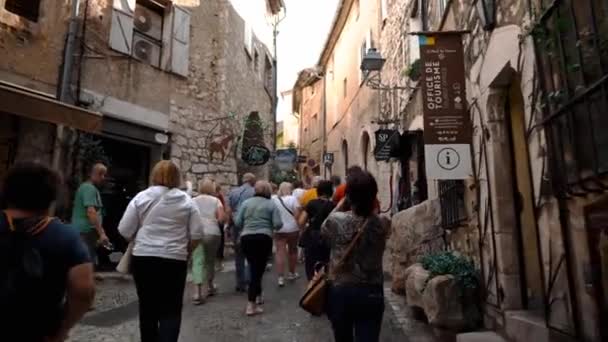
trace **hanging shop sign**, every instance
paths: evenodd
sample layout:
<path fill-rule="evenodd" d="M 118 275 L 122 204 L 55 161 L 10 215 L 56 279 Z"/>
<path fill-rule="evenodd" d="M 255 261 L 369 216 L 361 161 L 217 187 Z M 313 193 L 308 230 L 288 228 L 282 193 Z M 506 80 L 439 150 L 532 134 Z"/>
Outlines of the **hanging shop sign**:
<path fill-rule="evenodd" d="M 323 159 L 324 165 L 330 167 L 333 165 L 334 161 L 334 153 L 326 152 L 325 154 L 324 152 Z"/>
<path fill-rule="evenodd" d="M 280 171 L 290 171 L 295 169 L 298 160 L 297 151 L 296 149 L 278 149 L 275 154 L 275 162 Z"/>
<path fill-rule="evenodd" d="M 388 161 L 391 157 L 391 151 L 395 142 L 399 139 L 400 135 L 398 130 L 388 129 L 380 129 L 375 132 L 375 138 L 376 142 L 374 151 L 374 155 L 377 161 Z"/>
<path fill-rule="evenodd" d="M 264 146 L 260 145 L 251 145 L 247 150 L 243 152 L 242 156 L 242 160 L 249 165 L 254 166 L 260 166 L 265 164 L 269 161 L 271 153 L 269 149 Z"/>
<path fill-rule="evenodd" d="M 419 34 L 419 40 L 422 65 L 422 73 L 420 81 L 422 85 L 423 99 L 425 157 L 426 171 L 428 179 L 466 179 L 472 175 L 470 148 L 472 141 L 472 130 L 466 102 L 466 91 L 464 60 L 462 38 L 462 32 L 434 32 Z"/>

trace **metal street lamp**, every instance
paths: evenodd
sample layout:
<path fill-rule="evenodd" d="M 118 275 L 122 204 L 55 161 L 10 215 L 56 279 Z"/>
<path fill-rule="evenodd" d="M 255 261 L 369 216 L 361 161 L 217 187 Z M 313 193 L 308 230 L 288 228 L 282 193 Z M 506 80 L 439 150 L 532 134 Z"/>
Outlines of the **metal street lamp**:
<path fill-rule="evenodd" d="M 476 7 L 478 14 L 480 18 L 483 29 L 487 31 L 491 31 L 495 27 L 496 23 L 496 0 L 477 0 Z"/>
<path fill-rule="evenodd" d="M 375 48 L 370 48 L 366 53 L 361 63 L 360 69 L 365 72 L 381 71 L 384 65 L 386 60 L 382 56 Z"/>

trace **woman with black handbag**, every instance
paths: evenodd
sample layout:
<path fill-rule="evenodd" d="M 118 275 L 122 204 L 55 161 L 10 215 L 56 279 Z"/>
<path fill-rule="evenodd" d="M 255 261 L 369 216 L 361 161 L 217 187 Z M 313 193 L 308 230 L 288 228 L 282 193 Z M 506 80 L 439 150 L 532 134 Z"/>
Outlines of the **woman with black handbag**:
<path fill-rule="evenodd" d="M 377 342 L 379 338 L 384 308 L 383 281 L 383 256 L 391 226 L 374 214 L 374 204 L 378 190 L 377 184 L 373 176 L 366 171 L 349 176 L 346 189 L 346 198 L 351 211 L 341 212 L 337 210 L 326 219 L 321 228 L 322 238 L 329 243 L 331 254 L 327 276 L 328 285 L 326 301 L 326 312 L 331 322 L 336 342 L 356 341 L 361 342 Z"/>
<path fill-rule="evenodd" d="M 301 227 L 304 227 L 301 234 L 300 243 L 304 250 L 306 275 L 309 282 L 313 278 L 315 271 L 315 265 L 319 264 L 325 264 L 329 261 L 330 253 L 329 247 L 325 241 L 321 238 L 321 226 L 325 220 L 333 210 L 335 206 L 331 199 L 333 192 L 333 185 L 331 181 L 320 181 L 317 187 L 318 198 L 309 202 L 304 209 L 299 221 Z"/>

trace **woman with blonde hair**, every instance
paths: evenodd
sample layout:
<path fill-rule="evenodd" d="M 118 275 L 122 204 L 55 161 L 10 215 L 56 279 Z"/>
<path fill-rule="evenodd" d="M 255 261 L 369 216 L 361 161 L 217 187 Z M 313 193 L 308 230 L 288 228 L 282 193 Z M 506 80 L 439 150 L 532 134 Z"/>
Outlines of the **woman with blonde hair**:
<path fill-rule="evenodd" d="M 192 256 L 192 272 L 194 288 L 193 302 L 197 305 L 202 304 L 207 297 L 215 295 L 217 290 L 214 284 L 215 268 L 215 263 L 222 236 L 220 225 L 225 219 L 224 208 L 221 202 L 216 196 L 216 186 L 214 181 L 210 179 L 206 179 L 200 182 L 198 191 L 200 195 L 193 200 L 197 207 L 202 218 L 204 229 L 204 234 L 203 243 L 194 250 Z M 202 288 L 203 283 L 205 284 L 204 293 Z"/>
<path fill-rule="evenodd" d="M 287 258 L 288 264 L 289 272 L 287 279 L 291 281 L 295 280 L 300 277 L 296 272 L 298 253 L 297 247 L 299 236 L 299 228 L 297 220 L 300 214 L 300 205 L 298 201 L 292 194 L 292 185 L 286 181 L 280 184 L 277 195 L 272 198 L 279 211 L 283 224 L 282 228 L 274 235 L 274 239 L 276 251 L 275 260 L 279 287 L 285 286 L 285 263 Z"/>
<path fill-rule="evenodd" d="M 118 226 L 118 230 L 122 236 L 129 240 L 134 240 L 134 245 L 131 266 L 139 301 L 139 313 L 141 342 L 161 341 L 176 342 L 179 336 L 182 312 L 182 303 L 186 280 L 188 255 L 192 246 L 196 246 L 203 237 L 203 225 L 197 206 L 187 194 L 179 189 L 181 181 L 180 170 L 173 162 L 165 160 L 156 164 L 151 175 L 151 186 L 134 197 L 129 204 Z"/>
<path fill-rule="evenodd" d="M 280 214 L 277 207 L 271 199 L 272 191 L 271 185 L 265 181 L 257 181 L 254 188 L 255 193 L 254 197 L 246 200 L 241 206 L 239 210 L 234 223 L 241 231 L 240 237 L 242 250 L 251 268 L 251 279 L 248 291 L 248 301 L 246 312 L 248 316 L 263 313 L 262 304 L 262 278 L 265 271 L 268 260 L 272 252 L 272 238 L 274 231 L 280 229 L 283 224 Z"/>

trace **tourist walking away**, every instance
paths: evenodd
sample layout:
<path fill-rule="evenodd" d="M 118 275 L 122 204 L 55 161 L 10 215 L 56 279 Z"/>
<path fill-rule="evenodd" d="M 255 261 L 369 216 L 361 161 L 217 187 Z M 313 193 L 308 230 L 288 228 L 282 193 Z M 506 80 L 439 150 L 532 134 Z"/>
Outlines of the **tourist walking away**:
<path fill-rule="evenodd" d="M 338 186 L 335 190 L 333 197 L 333 201 L 336 206 L 339 206 L 341 211 L 350 211 L 350 205 L 346 199 L 346 193 L 347 183 L 343 183 Z M 358 166 L 353 166 L 347 169 L 346 179 L 348 183 L 348 178 L 356 174 L 364 172 L 362 168 Z M 380 203 L 376 196 L 374 200 L 374 214 L 380 214 Z"/>
<path fill-rule="evenodd" d="M 296 270 L 298 254 L 297 246 L 299 237 L 299 228 L 297 220 L 300 214 L 300 206 L 297 200 L 292 194 L 292 184 L 285 182 L 280 184 L 277 196 L 272 198 L 279 211 L 283 225 L 281 229 L 275 233 L 274 237 L 276 254 L 275 257 L 276 269 L 278 277 L 278 285 L 282 288 L 285 284 L 285 265 L 287 260 L 289 272 L 287 279 L 291 281 L 295 280 L 300 277 Z"/>
<path fill-rule="evenodd" d="M 333 185 L 333 187 L 334 193 L 341 184 L 342 186 L 342 181 L 340 176 L 334 175 L 333 177 L 332 175 L 330 179 Z"/>
<path fill-rule="evenodd" d="M 318 187 L 320 182 L 323 181 L 323 178 L 319 176 L 315 176 L 313 179 L 311 188 L 305 191 L 305 192 L 300 199 L 300 203 L 302 208 L 305 208 L 309 202 L 313 200 L 318 198 L 317 187 Z"/>
<path fill-rule="evenodd" d="M 71 225 L 77 228 L 83 240 L 89 249 L 89 253 L 94 263 L 97 264 L 97 247 L 101 245 L 107 245 L 109 240 L 103 227 L 103 205 L 101 196 L 98 188 L 103 185 L 107 172 L 107 167 L 102 163 L 95 163 L 91 168 L 88 179 L 80 185 L 75 195 L 74 200 L 71 221 Z"/>
<path fill-rule="evenodd" d="M 216 186 L 215 196 L 219 199 L 223 209 L 224 218 L 225 219 L 218 223 L 221 235 L 220 244 L 217 253 L 216 258 L 217 268 L 220 272 L 224 267 L 224 262 L 225 252 L 224 254 L 225 247 L 225 243 L 226 233 L 224 228 L 227 220 L 226 215 L 226 203 L 224 195 L 221 187 L 218 183 Z"/>
<path fill-rule="evenodd" d="M 242 250 L 246 257 L 251 269 L 251 278 L 248 291 L 248 303 L 246 309 L 246 314 L 250 316 L 263 313 L 262 284 L 262 280 L 268 260 L 272 252 L 272 237 L 274 232 L 282 227 L 283 223 L 278 209 L 275 204 L 271 199 L 272 190 L 270 184 L 265 181 L 258 181 L 255 185 L 255 195 L 243 203 L 239 211 L 235 220 L 235 225 L 242 230 L 240 238 L 241 240 Z"/>
<path fill-rule="evenodd" d="M 296 199 L 299 203 L 301 199 L 301 198 L 306 191 L 303 186 L 303 182 L 301 180 L 297 180 L 293 182 L 293 190 L 292 194 Z"/>
<path fill-rule="evenodd" d="M 234 245 L 235 260 L 236 290 L 238 292 L 246 292 L 250 277 L 250 272 L 246 264 L 244 255 L 241 249 L 240 242 L 240 229 L 234 223 L 236 217 L 242 204 L 247 200 L 253 197 L 255 193 L 254 188 L 256 181 L 256 177 L 250 173 L 245 173 L 242 178 L 242 185 L 234 189 L 229 193 L 228 200 L 229 207 L 227 211 L 232 224 L 231 229 L 229 229 Z"/>
<path fill-rule="evenodd" d="M 329 248 L 326 242 L 321 239 L 320 229 L 322 224 L 332 211 L 335 206 L 331 200 L 333 185 L 331 181 L 321 181 L 318 185 L 317 192 L 319 197 L 309 202 L 300 216 L 300 225 L 303 229 L 300 240 L 300 244 L 304 250 L 306 276 L 309 281 L 314 277 L 315 267 L 318 263 L 325 264 L 329 261 Z"/>
<path fill-rule="evenodd" d="M 215 295 L 217 291 L 214 281 L 216 267 L 215 263 L 217 254 L 221 241 L 221 235 L 220 224 L 225 220 L 224 209 L 220 200 L 216 196 L 216 187 L 214 181 L 207 179 L 201 182 L 198 190 L 200 194 L 193 200 L 197 207 L 201 216 L 204 229 L 203 243 L 196 247 L 192 254 L 192 275 L 194 288 L 193 300 L 194 304 L 200 304 L 204 302 L 207 297 Z"/>
<path fill-rule="evenodd" d="M 321 232 L 324 239 L 329 242 L 331 254 L 328 277 L 330 284 L 327 300 L 327 314 L 332 326 L 336 342 L 378 342 L 380 333 L 384 309 L 383 284 L 383 256 L 390 229 L 390 225 L 384 223 L 374 212 L 374 203 L 379 189 L 373 175 L 365 172 L 350 174 L 347 181 L 346 196 L 351 207 L 350 211 L 332 213 L 322 225 Z M 342 258 L 352 244 L 352 251 L 346 258 Z"/>
<path fill-rule="evenodd" d="M 151 176 L 151 186 L 134 197 L 128 205 L 118 227 L 120 234 L 128 240 L 134 240 L 133 252 L 131 267 L 139 301 L 139 314 L 141 342 L 177 342 L 180 330 L 182 313 L 182 305 L 187 273 L 187 259 L 192 247 L 196 247 L 203 235 L 203 225 L 197 206 L 187 194 L 179 189 L 180 181 L 180 169 L 172 161 L 160 161 L 153 169 Z"/>
<path fill-rule="evenodd" d="M 59 220 L 49 216 L 50 207 L 56 200 L 60 188 L 63 184 L 60 176 L 54 171 L 47 167 L 37 163 L 16 163 L 7 173 L 0 187 L 0 234 L 0 334 L 1 341 L 38 342 L 62 342 L 66 340 L 70 331 L 92 305 L 95 289 L 93 266 L 87 248 L 74 228 L 64 224 Z"/>

